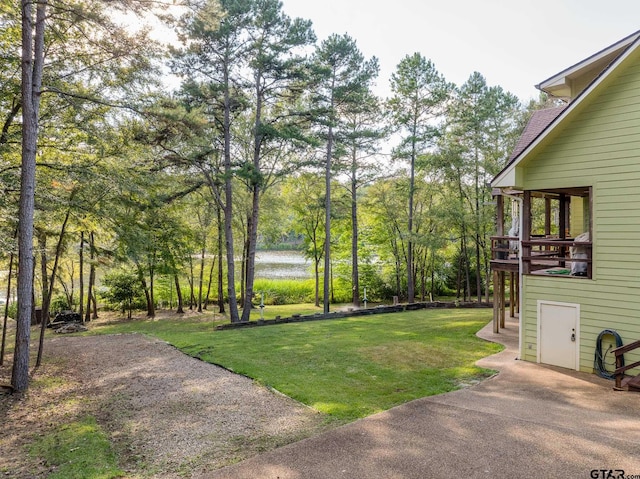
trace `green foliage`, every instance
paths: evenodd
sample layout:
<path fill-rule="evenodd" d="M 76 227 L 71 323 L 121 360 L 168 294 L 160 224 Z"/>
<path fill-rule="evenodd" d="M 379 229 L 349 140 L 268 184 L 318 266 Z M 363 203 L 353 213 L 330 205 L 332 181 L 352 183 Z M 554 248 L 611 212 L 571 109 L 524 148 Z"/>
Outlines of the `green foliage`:
<path fill-rule="evenodd" d="M 105 270 L 119 264 L 134 265 L 149 286 L 154 283 L 149 302 L 176 300 L 171 277 L 178 274 L 185 294 L 191 260 L 194 266 L 195 290 L 198 295 L 198 254 L 224 256 L 224 246 L 218 252 L 218 237 L 223 235 L 221 209 L 228 204 L 230 236 L 226 239 L 239 259 L 251 240 L 250 227 L 258 225 L 258 242 L 275 245 L 287 238 L 317 264 L 319 283 L 324 275 L 325 207 L 331 202 L 330 218 L 332 294 L 336 302 L 352 300 L 352 225 L 357 218 L 359 295 L 366 286 L 369 301 L 389 301 L 392 296 L 407 297 L 410 270 L 414 270 L 416 297 L 457 292 L 488 291 L 489 237 L 493 232 L 494 215 L 488 183 L 504 164 L 526 117 L 516 97 L 498 87 L 491 87 L 477 71 L 459 88 L 447 82 L 420 52 L 403 57 L 391 80 L 391 99 L 379 99 L 370 90 L 379 68 L 375 56 L 367 60 L 349 35 L 331 35 L 317 44 L 309 20 L 287 17 L 279 0 L 198 1 L 175 26 L 183 48 L 171 50 L 170 67 L 183 81 L 179 90 L 166 95 L 155 90 L 160 51 L 142 28 L 134 34 L 105 9 L 106 2 L 48 3 L 46 91 L 42 96 L 40 136 L 47 139 L 38 148 L 35 226 L 55 238 L 65 211 L 71 210 L 69 233 L 63 242 L 55 293 L 77 294 L 79 232 L 96 232 L 96 257 L 83 259 L 98 268 L 98 287 Z M 0 26 L 1 81 L 0 104 L 0 244 L 4 253 L 0 269 L 8 269 L 7 251 L 17 251 L 13 233 L 17 220 L 21 126 L 20 83 L 20 11 L 5 1 Z M 306 284 L 254 284 L 254 292 L 265 290 L 268 303 L 287 303 L 313 300 L 314 290 Z M 380 154 L 380 144 L 388 143 L 391 126 L 399 139 L 391 158 Z M 144 2 L 117 2 L 117 9 L 154 8 Z M 316 170 L 330 163 L 331 189 L 325 192 L 325 177 Z M 107 307 L 127 307 L 129 300 L 115 299 L 106 292 Z M 235 277 L 222 280 L 231 287 L 239 283 L 240 267 L 237 263 Z M 129 307 L 146 306 L 138 290 Z M 260 208 L 252 209 L 252 195 L 257 192 Z M 66 308 L 61 297 L 51 308 Z M 410 228 L 408 199 L 413 198 Z M 357 204 L 357 213 L 350 214 L 351 201 Z M 460 288 L 468 276 L 471 288 Z M 228 179 L 229 199 L 223 193 Z M 408 263 L 412 243 L 413 265 Z M 407 181 L 413 171 L 415 183 Z"/>
<path fill-rule="evenodd" d="M 47 476 L 50 479 L 107 479 L 123 477 L 125 472 L 118 468 L 117 458 L 111 447 L 108 437 L 92 417 L 86 417 L 77 421 L 66 424 L 53 431 L 39 437 L 34 443 L 29 446 L 29 454 L 40 459 L 54 471 Z"/>
<path fill-rule="evenodd" d="M 453 88 L 437 70 L 432 62 L 419 53 L 415 53 L 405 57 L 401 60 L 391 78 L 391 87 L 393 94 L 388 103 L 391 114 L 396 125 L 403 135 L 399 146 L 394 152 L 395 157 L 415 162 L 416 155 L 423 154 L 434 144 L 434 140 L 440 133 L 440 126 L 445 112 L 444 108 Z"/>
<path fill-rule="evenodd" d="M 103 294 L 105 300 L 115 306 L 121 308 L 122 312 L 128 309 L 130 317 L 133 308 L 137 305 L 143 304 L 144 298 L 139 276 L 135 272 L 128 270 L 118 270 L 107 273 L 103 279 L 103 283 L 106 288 Z"/>
<path fill-rule="evenodd" d="M 18 318 L 17 317 L 17 303 L 12 301 L 9 305 L 8 310 L 8 317 L 14 319 Z M 4 314 L 4 307 L 5 305 L 3 303 L 2 307 L 2 311 Z"/>
<path fill-rule="evenodd" d="M 279 305 L 312 302 L 314 293 L 314 280 L 278 280 L 256 279 L 254 286 L 255 297 L 254 304 L 258 305 L 262 297 L 262 293 L 264 293 L 264 303 L 270 305 Z"/>
<path fill-rule="evenodd" d="M 55 296 L 52 300 L 50 304 L 50 310 L 52 314 L 62 311 L 71 309 L 71 305 L 69 305 L 67 298 L 62 295 L 58 295 L 60 296 Z"/>

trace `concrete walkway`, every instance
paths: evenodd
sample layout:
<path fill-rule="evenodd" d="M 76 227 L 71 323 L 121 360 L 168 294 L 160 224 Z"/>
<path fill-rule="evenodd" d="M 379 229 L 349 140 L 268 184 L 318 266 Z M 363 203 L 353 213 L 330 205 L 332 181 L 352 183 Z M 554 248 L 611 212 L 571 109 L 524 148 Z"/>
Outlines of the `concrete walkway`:
<path fill-rule="evenodd" d="M 479 333 L 480 337 L 506 344 L 504 352 L 479 361 L 480 366 L 501 371 L 498 375 L 471 388 L 417 400 L 302 441 L 281 448 L 209 474 L 207 478 L 244 479 L 427 478 L 575 478 L 620 477 L 620 470 L 640 478 L 640 394 L 612 391 L 612 382 L 593 375 L 517 361 L 517 322 L 511 320 L 498 336 L 492 333 L 490 324 Z M 608 472 L 591 473 L 594 469 Z M 609 469 L 616 475 L 607 476 Z"/>

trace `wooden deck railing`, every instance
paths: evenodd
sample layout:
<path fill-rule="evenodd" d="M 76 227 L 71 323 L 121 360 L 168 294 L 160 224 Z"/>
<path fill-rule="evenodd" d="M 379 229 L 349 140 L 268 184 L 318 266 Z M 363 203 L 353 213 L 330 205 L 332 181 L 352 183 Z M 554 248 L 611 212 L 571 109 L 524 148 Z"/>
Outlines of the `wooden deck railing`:
<path fill-rule="evenodd" d="M 533 238 L 528 241 L 520 242 L 518 237 L 504 236 L 492 236 L 491 240 L 492 264 L 518 263 L 519 255 L 518 244 L 522 246 L 522 253 L 523 274 L 529 274 L 536 271 L 543 275 L 543 270 L 551 270 L 561 268 L 570 268 L 572 263 L 586 263 L 586 272 L 580 276 L 592 277 L 592 242 L 579 242 L 569 239 L 562 240 L 553 238 Z M 582 254 L 572 257 L 570 253 L 572 248 L 579 250 Z"/>
<path fill-rule="evenodd" d="M 574 263 L 586 263 L 585 274 L 581 275 L 588 278 L 592 277 L 592 242 L 577 242 L 567 238 L 563 240 L 550 238 L 543 239 L 532 239 L 528 241 L 522 241 L 522 251 L 523 273 L 528 274 L 534 271 L 541 270 L 550 270 L 554 268 L 561 268 L 570 267 Z M 581 252 L 580 256 L 572 256 L 570 253 L 572 247 Z"/>
<path fill-rule="evenodd" d="M 623 366 L 623 355 L 628 352 L 640 348 L 640 340 L 616 348 L 611 351 L 615 354 L 616 364 L 616 368 L 614 372 L 615 380 L 615 389 L 622 390 L 622 381 L 625 375 L 625 372 L 629 370 L 640 366 L 640 361 L 639 361 Z"/>
<path fill-rule="evenodd" d="M 519 238 L 510 236 L 491 236 L 491 244 L 492 260 L 518 260 L 518 248 Z"/>

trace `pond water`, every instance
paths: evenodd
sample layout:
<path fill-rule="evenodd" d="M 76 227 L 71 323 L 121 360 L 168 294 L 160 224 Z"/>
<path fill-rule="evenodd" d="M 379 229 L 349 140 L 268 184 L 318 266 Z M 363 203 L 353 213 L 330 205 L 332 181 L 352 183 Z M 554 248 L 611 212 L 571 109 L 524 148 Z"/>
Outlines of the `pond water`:
<path fill-rule="evenodd" d="M 290 251 L 262 250 L 256 252 L 256 279 L 289 279 L 296 280 L 309 279 L 313 277 L 311 271 L 311 262 L 299 251 Z"/>
<path fill-rule="evenodd" d="M 304 280 L 313 278 L 311 267 L 311 262 L 300 251 L 294 250 L 281 251 L 277 250 L 262 250 L 256 252 L 256 279 L 279 279 Z M 5 299 L 6 277 L 7 271 L 0 271 L 0 305 L 4 304 Z"/>

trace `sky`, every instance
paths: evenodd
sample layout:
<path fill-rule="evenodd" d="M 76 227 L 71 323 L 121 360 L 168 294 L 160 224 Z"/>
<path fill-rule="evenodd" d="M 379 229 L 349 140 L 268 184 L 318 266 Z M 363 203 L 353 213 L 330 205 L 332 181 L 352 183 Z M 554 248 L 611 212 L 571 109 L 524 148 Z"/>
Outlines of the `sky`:
<path fill-rule="evenodd" d="M 390 76 L 403 57 L 418 52 L 433 62 L 437 70 L 449 81 L 461 86 L 475 70 L 484 76 L 489 86 L 500 86 L 525 101 L 539 97 L 535 85 L 640 29 L 640 0 L 631 0 L 282 0 L 284 12 L 290 16 L 311 20 L 319 42 L 333 34 L 350 34 L 366 58 L 376 55 L 380 64 L 380 74 L 376 87 L 377 94 L 388 95 Z"/>

